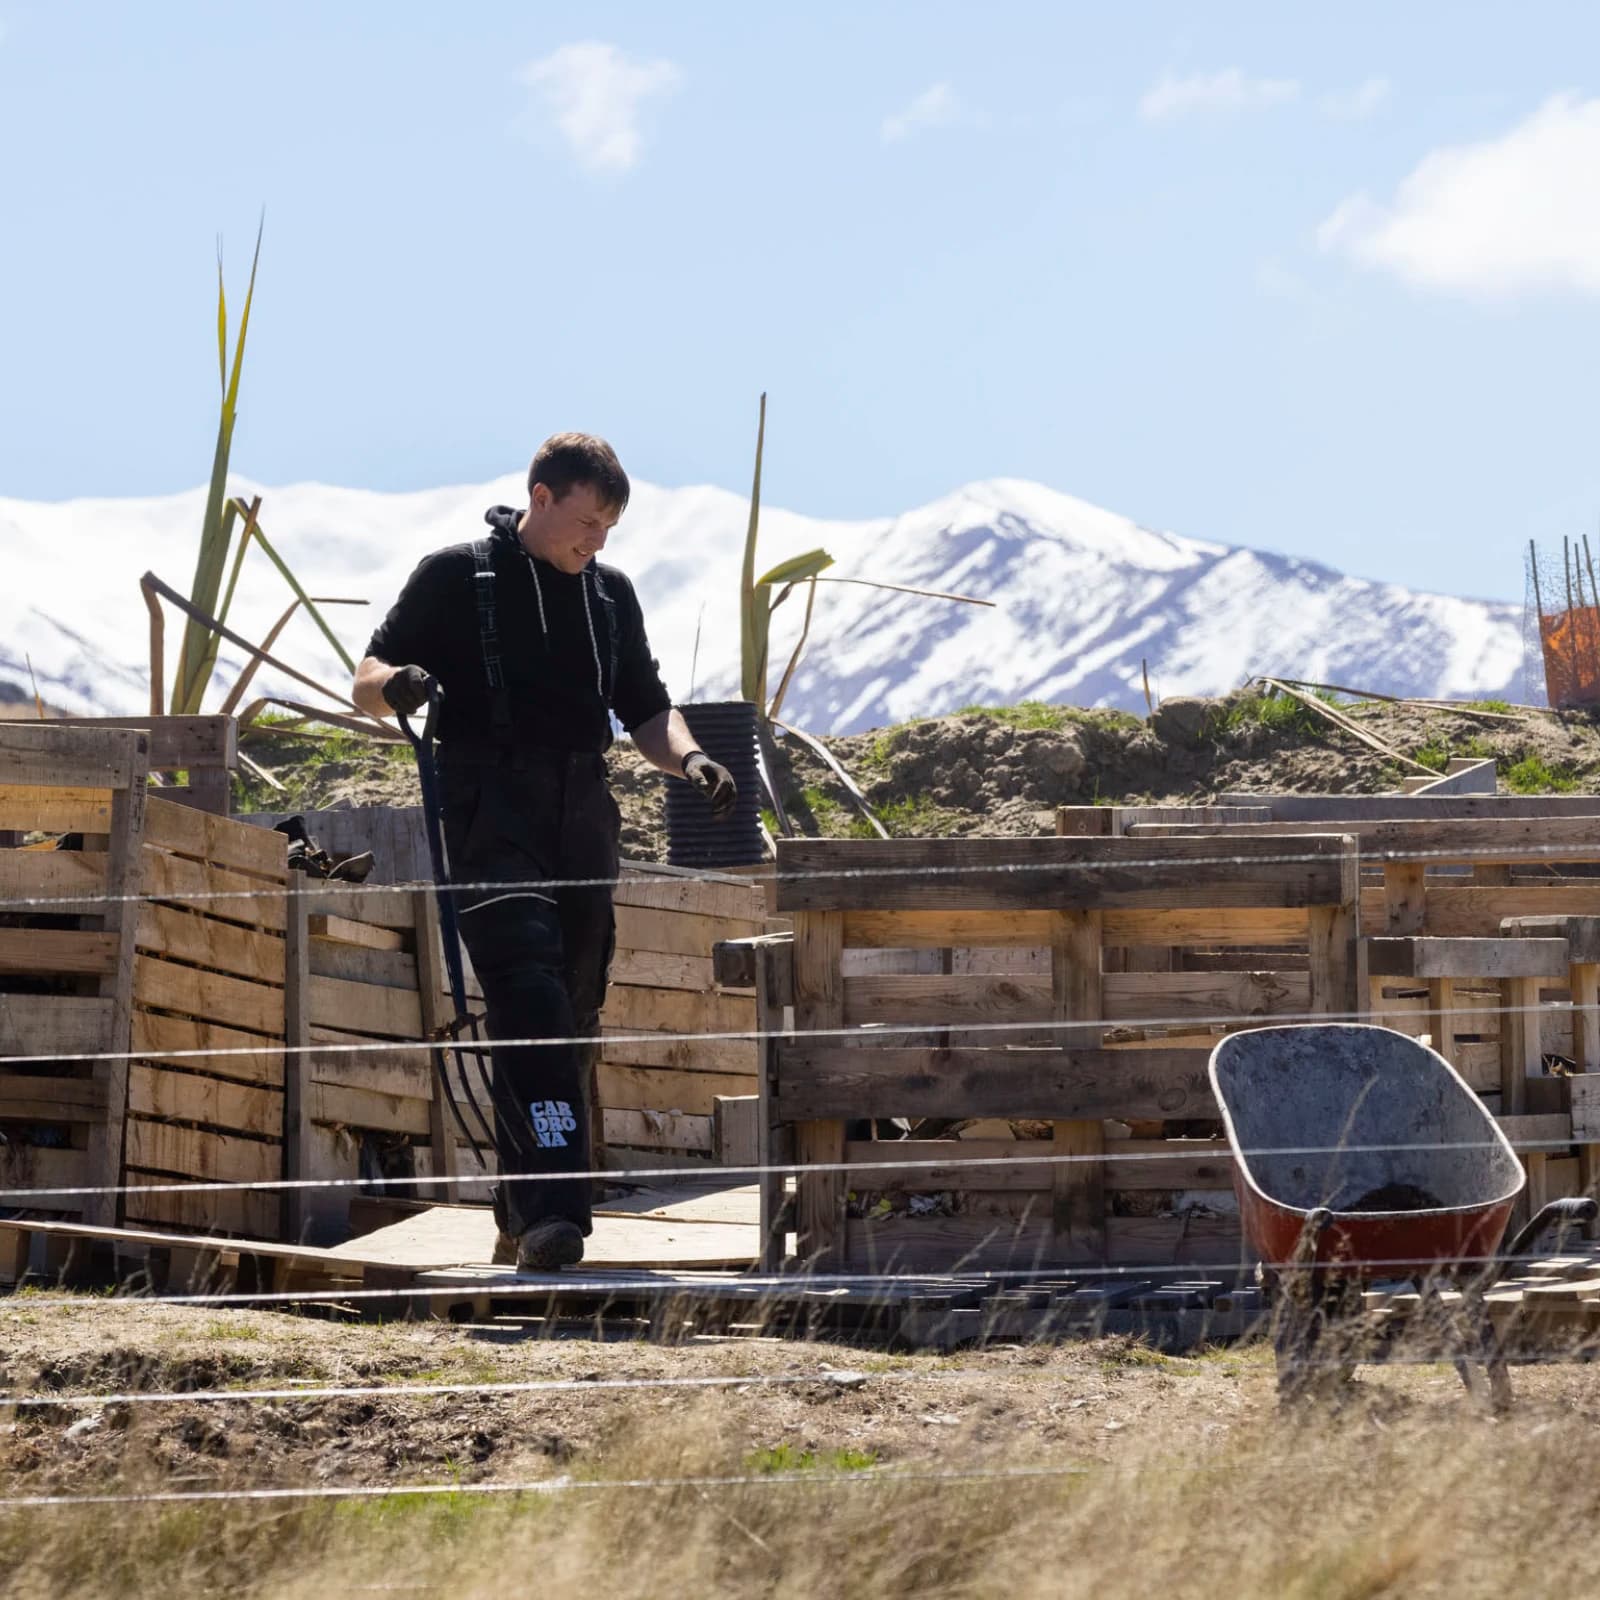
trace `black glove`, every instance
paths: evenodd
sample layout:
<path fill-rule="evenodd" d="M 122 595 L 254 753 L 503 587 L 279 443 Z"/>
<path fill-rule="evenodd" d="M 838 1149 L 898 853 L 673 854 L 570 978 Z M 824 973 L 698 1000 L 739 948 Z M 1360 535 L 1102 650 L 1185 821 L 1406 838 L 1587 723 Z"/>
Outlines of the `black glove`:
<path fill-rule="evenodd" d="M 701 788 L 709 800 L 713 818 L 718 821 L 725 821 L 733 814 L 737 800 L 737 788 L 731 773 L 724 767 L 713 761 L 702 751 L 697 750 L 686 756 L 683 765 L 684 777 Z"/>
<path fill-rule="evenodd" d="M 404 666 L 393 673 L 384 684 L 382 691 L 385 702 L 396 712 L 410 716 L 428 702 L 430 690 L 430 677 L 422 667 L 413 664 Z"/>

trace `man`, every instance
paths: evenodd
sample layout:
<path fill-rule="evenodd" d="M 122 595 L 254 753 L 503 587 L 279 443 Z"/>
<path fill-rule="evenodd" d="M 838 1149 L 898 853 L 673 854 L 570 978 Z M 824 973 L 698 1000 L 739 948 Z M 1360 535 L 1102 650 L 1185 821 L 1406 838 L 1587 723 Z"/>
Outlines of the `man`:
<path fill-rule="evenodd" d="M 653 765 L 702 788 L 719 818 L 731 813 L 736 799 L 732 776 L 700 751 L 660 680 L 633 588 L 621 572 L 595 561 L 628 501 L 630 483 L 610 445 L 593 436 L 567 432 L 546 440 L 530 465 L 526 511 L 497 506 L 486 513 L 489 538 L 446 548 L 422 560 L 371 641 L 356 674 L 352 698 L 370 714 L 415 713 L 426 703 L 430 674 L 444 690 L 438 730 L 443 824 L 451 877 L 458 884 L 507 884 L 457 896 L 461 932 L 482 987 L 491 1039 L 572 1039 L 596 1032 L 614 943 L 611 882 L 617 876 L 619 812 L 607 786 L 604 753 L 612 741 L 612 711 Z M 493 1049 L 496 1146 L 502 1173 L 580 1173 L 589 1169 L 589 1048 L 570 1043 Z M 591 1227 L 589 1178 L 500 1184 L 493 1199 L 500 1233 L 495 1260 L 543 1270 L 578 1262 Z M 563 886 L 559 880 L 601 880 L 601 886 Z"/>

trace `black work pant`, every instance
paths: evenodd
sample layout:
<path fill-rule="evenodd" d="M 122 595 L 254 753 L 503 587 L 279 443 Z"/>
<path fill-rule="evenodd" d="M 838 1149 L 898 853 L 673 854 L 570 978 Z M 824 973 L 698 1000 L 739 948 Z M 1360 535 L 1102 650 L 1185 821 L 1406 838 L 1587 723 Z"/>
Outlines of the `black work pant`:
<path fill-rule="evenodd" d="M 611 880 L 617 876 L 619 814 L 608 787 L 602 755 L 524 750 L 496 758 L 443 753 L 440 761 L 444 829 L 452 883 L 489 885 L 455 894 L 462 937 L 483 991 L 489 1038 L 566 1040 L 548 1045 L 496 1045 L 493 1050 L 493 1113 L 501 1173 L 578 1173 L 590 1170 L 590 1094 L 594 1047 L 570 1041 L 596 1036 L 614 944 Z M 591 1179 L 576 1178 L 500 1184 L 493 1198 L 500 1229 L 514 1235 L 545 1219 L 564 1218 L 591 1232 Z M 469 1059 L 463 1071 L 481 1100 L 485 1093 L 481 1075 Z M 603 887 L 556 887 L 548 880 L 605 879 Z"/>

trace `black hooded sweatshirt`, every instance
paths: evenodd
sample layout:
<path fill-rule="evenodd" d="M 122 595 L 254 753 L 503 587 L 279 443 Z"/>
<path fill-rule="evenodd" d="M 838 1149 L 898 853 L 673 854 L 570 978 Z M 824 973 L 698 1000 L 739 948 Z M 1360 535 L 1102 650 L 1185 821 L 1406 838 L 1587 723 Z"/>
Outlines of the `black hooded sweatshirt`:
<path fill-rule="evenodd" d="M 579 575 L 570 575 L 528 555 L 516 534 L 521 512 L 499 505 L 487 512 L 500 663 L 504 677 L 503 720 L 497 720 L 484 663 L 472 544 L 463 542 L 433 553 L 419 564 L 367 646 L 367 653 L 395 666 L 417 664 L 438 677 L 446 696 L 437 734 L 447 749 L 501 744 L 515 748 L 602 752 L 612 743 L 610 712 L 631 732 L 672 705 L 647 642 L 640 605 L 630 581 L 617 569 L 594 561 Z"/>

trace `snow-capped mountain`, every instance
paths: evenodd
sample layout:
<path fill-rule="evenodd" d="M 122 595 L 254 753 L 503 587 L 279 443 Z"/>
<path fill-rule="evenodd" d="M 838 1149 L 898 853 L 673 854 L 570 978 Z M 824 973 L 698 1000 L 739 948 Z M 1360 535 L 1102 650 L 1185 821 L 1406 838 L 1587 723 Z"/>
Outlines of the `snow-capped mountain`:
<path fill-rule="evenodd" d="M 974 703 L 1010 703 L 1027 698 L 1143 710 L 1142 659 L 1158 695 L 1222 693 L 1258 671 L 1343 683 L 1395 694 L 1522 697 L 1521 607 L 1456 598 L 1345 576 L 1310 561 L 1164 534 L 1035 483 L 1002 479 L 976 484 L 898 518 L 828 522 L 771 507 L 763 509 L 759 568 L 821 545 L 837 559 L 828 576 L 959 593 L 995 603 L 987 608 L 831 581 L 819 587 L 810 639 L 781 714 L 812 731 L 843 733 Z M 44 699 L 71 711 L 139 712 L 148 705 L 148 618 L 137 584 L 146 568 L 188 593 L 205 498 L 202 489 L 162 498 L 44 503 L 0 499 L 0 700 L 32 695 L 28 664 Z M 262 528 L 311 594 L 368 601 L 368 605 L 328 607 L 328 618 L 355 658 L 418 558 L 440 545 L 480 536 L 487 505 L 522 503 L 523 481 L 516 474 L 485 484 L 394 495 L 306 484 L 263 490 Z M 747 500 L 710 486 L 670 490 L 640 483 L 605 555 L 634 579 L 668 686 L 680 701 L 728 696 L 738 685 L 738 585 Z M 292 597 L 264 555 L 250 552 L 229 624 L 259 642 Z M 301 613 L 287 627 L 274 652 L 337 691 L 349 677 L 312 622 Z M 770 680 L 776 686 L 803 619 L 804 595 L 797 591 L 775 615 Z M 245 664 L 240 652 L 224 645 L 209 705 L 217 702 Z M 253 691 L 315 697 L 267 668 Z M 167 673 L 176 659 L 183 618 L 168 613 Z"/>

